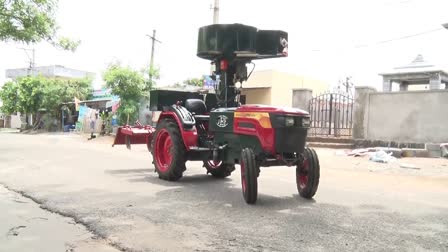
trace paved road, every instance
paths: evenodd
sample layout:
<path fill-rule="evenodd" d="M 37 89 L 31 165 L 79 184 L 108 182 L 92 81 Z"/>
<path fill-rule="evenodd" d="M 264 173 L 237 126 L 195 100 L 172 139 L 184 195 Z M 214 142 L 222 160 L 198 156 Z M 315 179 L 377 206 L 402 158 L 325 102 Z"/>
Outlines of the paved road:
<path fill-rule="evenodd" d="M 139 251 L 332 251 L 424 250 L 448 251 L 448 159 L 406 159 L 399 162 L 411 163 L 421 169 L 402 169 L 397 165 L 377 164 L 361 158 L 336 156 L 332 150 L 318 149 L 321 160 L 321 184 L 315 199 L 310 201 L 298 198 L 294 177 L 294 169 L 286 167 L 263 168 L 259 181 L 259 199 L 256 206 L 245 205 L 241 194 L 239 172 L 235 172 L 229 179 L 218 180 L 206 175 L 200 163 L 194 162 L 187 164 L 188 169 L 180 182 L 168 182 L 159 180 L 156 175 L 149 154 L 144 146 L 137 146 L 130 152 L 124 147 L 110 147 L 110 137 L 88 141 L 76 135 L 38 135 L 0 134 L 0 184 L 34 199 L 44 208 L 74 219 L 110 245 L 122 250 Z"/>
<path fill-rule="evenodd" d="M 88 231 L 83 225 L 77 224 L 71 218 L 65 217 L 59 215 L 40 208 L 34 201 L 19 194 L 11 191 L 0 185 L 0 251 L 11 252 L 18 251 L 64 251 L 71 252 L 73 251 L 118 252 L 118 250 L 110 246 L 104 241 L 100 239 L 96 239 L 95 235 Z"/>

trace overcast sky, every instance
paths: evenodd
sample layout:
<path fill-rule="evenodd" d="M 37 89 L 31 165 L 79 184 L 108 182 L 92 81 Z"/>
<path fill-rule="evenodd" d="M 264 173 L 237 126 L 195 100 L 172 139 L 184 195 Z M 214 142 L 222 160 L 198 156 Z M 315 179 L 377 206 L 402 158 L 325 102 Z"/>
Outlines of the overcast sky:
<path fill-rule="evenodd" d="M 255 26 L 261 29 L 280 29 L 289 32 L 289 58 L 258 61 L 256 70 L 273 69 L 294 73 L 326 81 L 330 84 L 335 84 L 341 77 L 352 76 L 356 85 L 367 85 L 381 87 L 381 81 L 378 74 L 394 67 L 404 65 L 412 61 L 417 54 L 421 54 L 429 61 L 445 68 L 448 64 L 448 31 L 442 28 L 441 23 L 448 23 L 448 0 L 442 0 L 294 0 L 272 1 L 266 0 L 220 0 L 220 23 L 241 23 Z M 36 62 L 37 66 L 58 64 L 77 69 L 95 72 L 97 76 L 96 88 L 100 85 L 101 75 L 109 62 L 119 60 L 124 64 L 139 69 L 149 64 L 151 40 L 144 34 L 151 34 L 153 29 L 157 29 L 157 38 L 163 42 L 156 45 L 155 64 L 161 67 L 161 86 L 192 77 L 198 77 L 209 72 L 209 62 L 196 57 L 197 32 L 199 27 L 212 23 L 213 12 L 210 8 L 214 0 L 131 0 L 125 1 L 103 0 L 60 0 L 57 20 L 60 27 L 59 34 L 79 39 L 83 42 L 75 53 L 58 50 L 45 43 L 34 45 L 36 52 Z M 23 50 L 17 48 L 24 46 L 11 43 L 0 43 L 0 83 L 3 83 L 5 69 L 10 68 L 27 67 L 28 58 Z M 399 38 L 436 29 L 440 30 L 404 39 Z M 393 40 L 385 43 L 378 42 Z"/>

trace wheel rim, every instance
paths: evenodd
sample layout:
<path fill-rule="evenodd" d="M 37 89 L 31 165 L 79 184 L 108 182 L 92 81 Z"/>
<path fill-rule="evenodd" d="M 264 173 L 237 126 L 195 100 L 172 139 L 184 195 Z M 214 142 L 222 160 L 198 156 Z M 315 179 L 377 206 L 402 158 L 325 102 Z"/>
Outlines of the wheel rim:
<path fill-rule="evenodd" d="M 297 177 L 298 182 L 300 189 L 304 189 L 307 186 L 308 182 L 309 163 L 308 159 L 305 159 L 302 163 L 301 167 L 299 169 L 299 173 Z"/>
<path fill-rule="evenodd" d="M 216 169 L 219 168 L 222 163 L 222 161 L 218 161 L 210 160 L 208 161 L 207 162 L 208 166 L 212 169 Z"/>
<path fill-rule="evenodd" d="M 246 186 L 247 188 L 246 182 L 246 178 L 245 169 L 244 162 L 241 162 L 240 166 L 241 168 L 241 176 L 242 190 L 244 195 L 246 192 Z"/>
<path fill-rule="evenodd" d="M 159 170 L 162 172 L 166 172 L 168 169 L 172 161 L 172 157 L 171 150 L 172 146 L 172 141 L 171 137 L 166 129 L 161 129 L 157 136 L 155 153 L 156 151 L 156 161 L 158 165 Z"/>

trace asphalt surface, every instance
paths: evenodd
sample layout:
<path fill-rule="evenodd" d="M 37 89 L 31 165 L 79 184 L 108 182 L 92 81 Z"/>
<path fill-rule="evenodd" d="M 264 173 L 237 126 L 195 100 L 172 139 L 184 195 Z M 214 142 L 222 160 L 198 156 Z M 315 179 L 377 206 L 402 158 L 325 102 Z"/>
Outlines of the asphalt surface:
<path fill-rule="evenodd" d="M 76 251 L 115 252 L 120 251 L 108 245 L 103 239 L 96 239 L 95 235 L 87 230 L 83 225 L 77 224 L 70 218 L 41 209 L 34 201 L 4 187 L 0 185 L 0 251 L 10 252 L 19 251 L 34 251 L 38 252 L 43 251 L 64 251 L 69 252 Z"/>
<path fill-rule="evenodd" d="M 12 134 L 0 134 L 0 183 L 9 189 L 32 199 L 44 209 L 70 218 L 76 223 L 81 224 L 95 236 L 114 248 L 127 251 L 388 251 L 448 251 L 448 159 L 405 159 L 398 162 L 410 163 L 419 169 L 405 169 L 396 164 L 377 164 L 362 158 L 337 156 L 333 150 L 318 149 L 321 165 L 321 183 L 314 200 L 304 200 L 297 195 L 294 168 L 282 167 L 262 168 L 259 180 L 259 197 L 256 205 L 248 205 L 243 202 L 238 168 L 228 179 L 215 179 L 208 175 L 198 162 L 187 163 L 187 171 L 179 182 L 168 182 L 159 180 L 145 146 L 134 146 L 131 152 L 122 146 L 110 147 L 112 138 L 100 138 L 89 141 L 77 135 L 49 134 L 32 135 Z"/>

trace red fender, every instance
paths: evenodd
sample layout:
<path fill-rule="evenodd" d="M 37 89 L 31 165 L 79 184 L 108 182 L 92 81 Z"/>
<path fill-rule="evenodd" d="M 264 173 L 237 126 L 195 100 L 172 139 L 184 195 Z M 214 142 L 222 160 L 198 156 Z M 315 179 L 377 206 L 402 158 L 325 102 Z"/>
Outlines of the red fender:
<path fill-rule="evenodd" d="M 182 127 L 182 123 L 181 121 L 175 112 L 169 111 L 163 111 L 160 115 L 158 122 L 159 122 L 163 119 L 168 118 L 170 118 L 176 121 L 181 133 L 186 150 L 189 151 L 191 147 L 196 147 L 198 142 L 198 136 L 197 131 L 195 126 L 193 126 L 191 130 L 186 130 Z"/>

